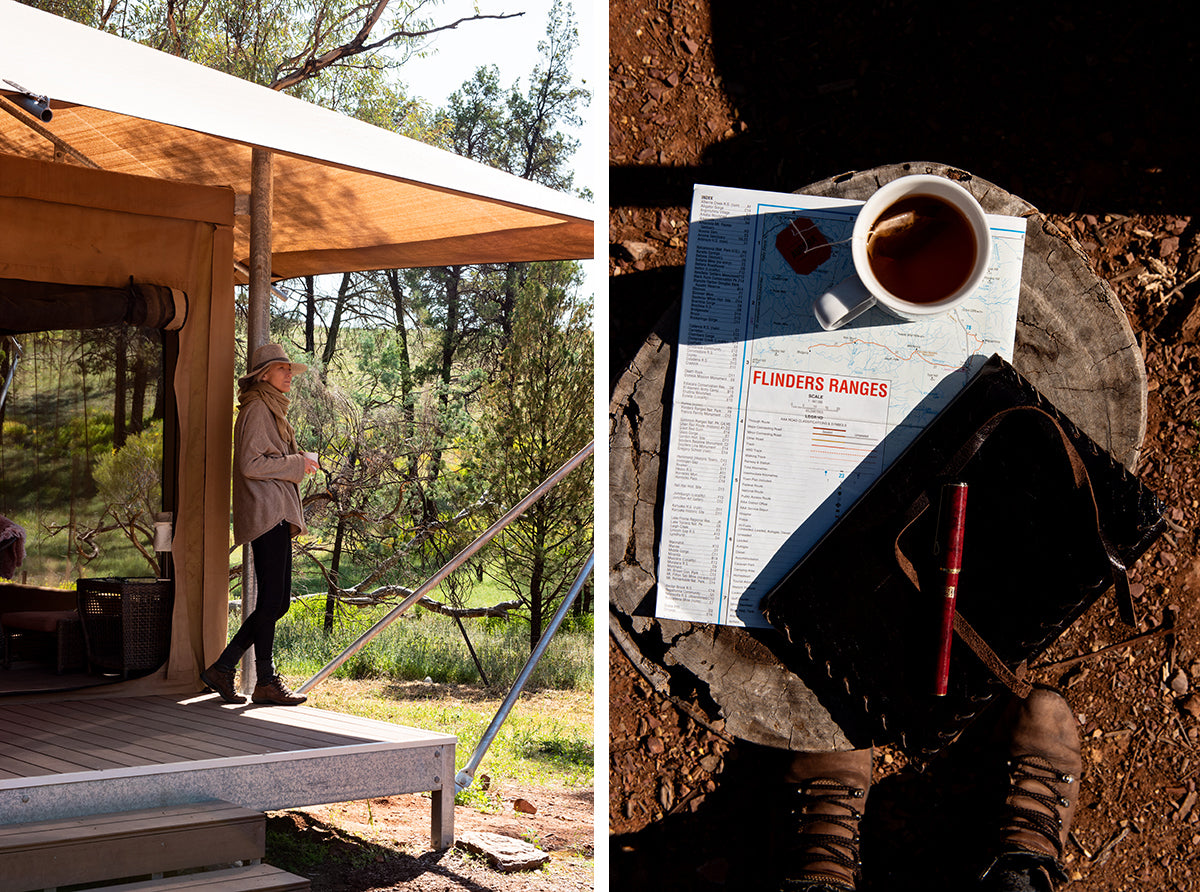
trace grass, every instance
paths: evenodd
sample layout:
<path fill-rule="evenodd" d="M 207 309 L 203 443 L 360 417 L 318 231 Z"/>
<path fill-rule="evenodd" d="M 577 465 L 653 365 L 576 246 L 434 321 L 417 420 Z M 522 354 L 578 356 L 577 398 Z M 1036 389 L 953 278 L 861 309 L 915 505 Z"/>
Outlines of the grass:
<path fill-rule="evenodd" d="M 538 690 L 521 694 L 474 775 L 489 774 L 494 780 L 533 784 L 553 783 L 568 786 L 591 786 L 594 782 L 593 703 L 590 691 Z M 456 735 L 456 772 L 464 767 L 505 698 L 504 693 L 487 691 L 473 686 L 456 686 L 383 680 L 357 681 L 329 678 L 311 691 L 309 706 Z M 460 803 L 485 808 L 494 806 L 476 783 L 455 798 Z"/>
<path fill-rule="evenodd" d="M 398 619 L 338 668 L 334 677 L 350 679 L 381 679 L 397 681 L 431 681 L 446 684 L 481 684 L 480 676 L 463 636 L 452 619 L 415 608 Z M 315 674 L 389 611 L 387 607 L 343 611 L 331 635 L 322 633 L 324 599 L 313 599 L 295 604 L 276 629 L 276 663 L 291 673 L 308 676 Z M 584 622 L 560 628 L 530 676 L 528 688 L 573 690 L 591 693 L 594 685 L 591 617 Z M 500 691 L 509 689 L 529 657 L 528 627 L 516 618 L 506 622 L 495 620 L 465 620 L 464 626 L 491 686 Z"/>

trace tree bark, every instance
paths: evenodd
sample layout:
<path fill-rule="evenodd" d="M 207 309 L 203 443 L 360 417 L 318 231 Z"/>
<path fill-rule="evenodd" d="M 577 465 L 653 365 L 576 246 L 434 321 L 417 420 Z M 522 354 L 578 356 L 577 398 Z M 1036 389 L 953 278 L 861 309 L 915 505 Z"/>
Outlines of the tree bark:
<path fill-rule="evenodd" d="M 114 341 L 114 368 L 115 384 L 113 418 L 114 427 L 113 436 L 114 448 L 119 449 L 124 446 L 127 436 L 126 414 L 127 410 L 127 385 L 126 381 L 128 370 L 126 328 L 119 325 L 115 330 L 116 334 Z"/>

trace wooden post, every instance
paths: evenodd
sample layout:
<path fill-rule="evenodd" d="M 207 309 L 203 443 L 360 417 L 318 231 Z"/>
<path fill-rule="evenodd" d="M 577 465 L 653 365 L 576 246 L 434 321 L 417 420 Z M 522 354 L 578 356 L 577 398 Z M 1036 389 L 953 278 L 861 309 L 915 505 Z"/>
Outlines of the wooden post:
<path fill-rule="evenodd" d="M 255 147 L 252 152 L 250 211 L 250 268 L 247 325 L 247 367 L 256 349 L 269 341 L 271 281 L 273 182 L 272 152 Z M 243 547 L 243 593 L 241 613 L 242 623 L 253 612 L 257 603 L 257 585 L 254 571 L 252 550 L 248 542 Z M 254 648 L 250 647 L 242 658 L 241 691 L 249 695 L 256 683 L 257 672 Z"/>
<path fill-rule="evenodd" d="M 255 348 L 269 342 L 272 245 L 273 170 L 271 152 L 255 148 L 252 155 L 252 179 L 250 203 L 250 258 L 249 305 L 247 329 L 247 363 Z"/>

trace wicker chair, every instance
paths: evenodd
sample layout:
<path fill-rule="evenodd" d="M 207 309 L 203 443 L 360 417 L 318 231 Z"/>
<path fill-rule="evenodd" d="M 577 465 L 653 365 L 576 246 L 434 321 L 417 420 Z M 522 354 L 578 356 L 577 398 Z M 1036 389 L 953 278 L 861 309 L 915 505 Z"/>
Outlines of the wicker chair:
<path fill-rule="evenodd" d="M 145 674 L 156 669 L 166 661 L 169 654 L 174 584 L 169 580 L 118 578 L 91 578 L 77 580 L 78 609 L 82 624 L 89 670 L 121 674 L 124 679 L 130 677 L 130 673 Z"/>

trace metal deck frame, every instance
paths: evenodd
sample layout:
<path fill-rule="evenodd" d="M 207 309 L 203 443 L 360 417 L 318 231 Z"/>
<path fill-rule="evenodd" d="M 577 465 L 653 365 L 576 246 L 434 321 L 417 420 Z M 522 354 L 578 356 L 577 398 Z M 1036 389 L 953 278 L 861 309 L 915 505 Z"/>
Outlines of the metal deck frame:
<path fill-rule="evenodd" d="M 434 849 L 448 848 L 454 842 L 455 736 L 310 708 L 225 704 L 215 694 L 0 702 L 0 825 L 220 799 L 255 810 L 268 811 L 426 791 L 431 793 L 431 842 Z"/>

